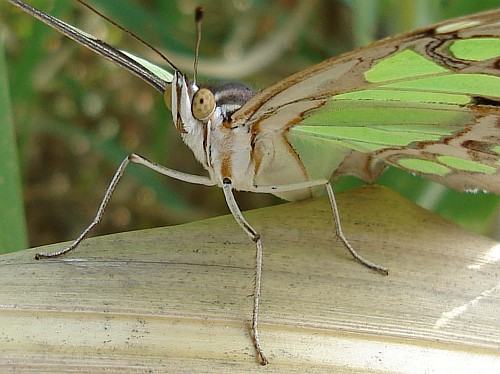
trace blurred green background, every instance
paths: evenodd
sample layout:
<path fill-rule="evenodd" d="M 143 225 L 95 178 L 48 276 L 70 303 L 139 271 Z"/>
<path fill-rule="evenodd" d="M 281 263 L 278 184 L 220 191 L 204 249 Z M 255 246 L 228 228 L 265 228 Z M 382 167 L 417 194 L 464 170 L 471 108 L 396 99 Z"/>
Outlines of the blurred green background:
<path fill-rule="evenodd" d="M 204 174 L 203 170 L 180 140 L 160 94 L 139 79 L 63 37 L 3 0 L 0 5 L 1 38 L 5 51 L 0 51 L 0 253 L 73 239 L 91 222 L 109 182 L 118 165 L 127 154 L 135 152 L 164 165 L 191 173 Z M 500 6 L 500 0 L 380 0 L 324 1 L 207 0 L 203 1 L 177 0 L 88 0 L 92 5 L 163 51 L 185 72 L 192 73 L 194 37 L 193 9 L 202 3 L 206 11 L 203 27 L 199 71 L 200 79 L 217 80 L 237 79 L 249 83 L 257 90 L 312 64 L 384 37 L 450 18 Z M 133 164 L 117 189 L 102 223 L 94 234 L 170 225 L 228 213 L 221 191 L 171 180 Z M 412 200 L 477 232 L 500 239 L 499 197 L 494 195 L 458 193 L 391 168 L 378 183 L 390 186 Z M 156 62 L 161 61 L 153 53 L 73 0 L 33 0 L 29 3 L 114 45 Z M 237 198 L 243 210 L 279 203 L 279 199 L 266 195 L 239 193 Z M 335 185 L 337 191 L 359 185 L 358 181 L 348 177 Z"/>

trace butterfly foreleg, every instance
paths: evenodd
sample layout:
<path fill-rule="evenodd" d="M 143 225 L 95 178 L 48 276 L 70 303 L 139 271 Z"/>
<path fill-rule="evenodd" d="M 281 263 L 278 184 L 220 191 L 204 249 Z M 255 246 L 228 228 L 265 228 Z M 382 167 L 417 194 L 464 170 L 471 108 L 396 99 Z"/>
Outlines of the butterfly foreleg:
<path fill-rule="evenodd" d="M 107 206 L 118 183 L 123 175 L 126 168 L 130 162 L 140 164 L 169 177 L 190 183 L 211 186 L 215 184 L 210 178 L 201 176 L 193 175 L 170 169 L 152 162 L 137 154 L 129 154 L 122 162 L 116 171 L 107 189 L 92 223 L 81 233 L 79 237 L 72 242 L 71 245 L 59 251 L 51 253 L 37 253 L 35 256 L 36 259 L 55 257 L 68 253 L 77 247 L 81 242 L 100 222 Z"/>
<path fill-rule="evenodd" d="M 223 189 L 225 198 L 228 206 L 234 218 L 239 225 L 256 245 L 256 260 L 254 284 L 254 302 L 252 316 L 252 328 L 253 340 L 256 351 L 261 360 L 260 363 L 265 366 L 268 362 L 267 359 L 262 349 L 260 342 L 258 324 L 258 314 L 261 288 L 262 266 L 262 259 L 263 253 L 260 235 L 251 226 L 244 217 L 234 198 L 232 182 L 229 178 L 223 179 Z"/>

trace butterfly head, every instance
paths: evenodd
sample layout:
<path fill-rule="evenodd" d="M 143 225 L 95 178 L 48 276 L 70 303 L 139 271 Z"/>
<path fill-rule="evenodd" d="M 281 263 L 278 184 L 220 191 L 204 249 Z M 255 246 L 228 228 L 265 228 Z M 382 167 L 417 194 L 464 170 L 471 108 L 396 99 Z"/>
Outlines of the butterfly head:
<path fill-rule="evenodd" d="M 191 133 L 200 126 L 200 121 L 206 121 L 215 109 L 215 100 L 210 92 L 203 91 L 200 95 L 196 95 L 200 90 L 194 83 L 190 83 L 187 77 L 176 70 L 173 79 L 170 85 L 166 89 L 164 93 L 164 100 L 167 107 L 171 110 L 173 119 L 177 130 L 181 133 Z M 207 104 L 207 101 L 213 101 L 213 105 Z M 196 116 L 192 110 L 196 110 Z M 193 109 L 193 103 L 196 103 Z"/>
<path fill-rule="evenodd" d="M 219 124 L 229 121 L 231 115 L 243 105 L 249 98 L 253 96 L 253 91 L 247 85 L 237 82 L 232 82 L 215 85 L 208 85 L 198 86 L 195 82 L 190 82 L 186 76 L 176 70 L 171 84 L 166 89 L 164 95 L 165 104 L 171 110 L 174 122 L 179 133 L 191 133 L 208 123 Z"/>

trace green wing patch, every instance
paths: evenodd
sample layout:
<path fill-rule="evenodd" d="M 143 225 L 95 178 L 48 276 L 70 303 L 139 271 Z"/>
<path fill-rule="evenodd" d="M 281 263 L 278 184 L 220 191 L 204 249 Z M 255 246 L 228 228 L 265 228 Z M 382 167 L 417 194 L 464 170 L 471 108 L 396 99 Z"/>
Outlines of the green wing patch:
<path fill-rule="evenodd" d="M 330 144 L 332 148 L 342 149 L 345 159 L 337 163 L 336 168 L 349 161 L 349 152 L 359 152 L 393 165 L 424 176 L 459 190 L 484 189 L 500 194 L 500 30 L 491 20 L 490 35 L 484 35 L 484 30 L 475 35 L 476 28 L 486 26 L 477 19 L 470 23 L 444 25 L 435 30 L 435 40 L 428 37 L 429 33 L 400 49 L 386 54 L 385 58 L 374 59 L 369 69 L 363 72 L 364 84 L 347 92 L 336 93 L 327 98 L 323 104 L 305 113 L 302 121 L 290 128 L 287 138 L 303 160 L 306 168 L 313 176 L 318 174 L 314 163 L 319 163 L 306 155 L 306 139 L 311 139 L 312 144 L 318 144 L 318 138 Z M 350 166 L 349 173 L 371 181 L 370 163 L 366 162 L 357 169 Z M 459 39 L 460 25 L 466 28 L 467 38 Z M 334 176 L 344 173 L 335 169 L 331 171 Z"/>

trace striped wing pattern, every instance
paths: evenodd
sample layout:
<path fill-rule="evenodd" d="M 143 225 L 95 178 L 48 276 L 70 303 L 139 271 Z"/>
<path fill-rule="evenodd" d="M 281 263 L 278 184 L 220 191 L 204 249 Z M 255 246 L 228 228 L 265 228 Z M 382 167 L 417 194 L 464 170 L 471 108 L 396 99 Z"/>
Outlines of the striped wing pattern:
<path fill-rule="evenodd" d="M 308 179 L 334 178 L 347 174 L 354 175 L 366 181 L 373 182 L 387 165 L 393 165 L 459 190 L 486 190 L 500 194 L 500 9 L 447 22 L 407 34 L 386 39 L 363 48 L 323 62 L 298 73 L 257 94 L 232 116 L 233 120 L 251 126 L 256 138 L 271 134 L 280 134 L 282 140 L 295 154 L 295 160 L 306 173 Z M 273 165 L 269 165 L 266 170 L 275 172 L 285 165 Z"/>

